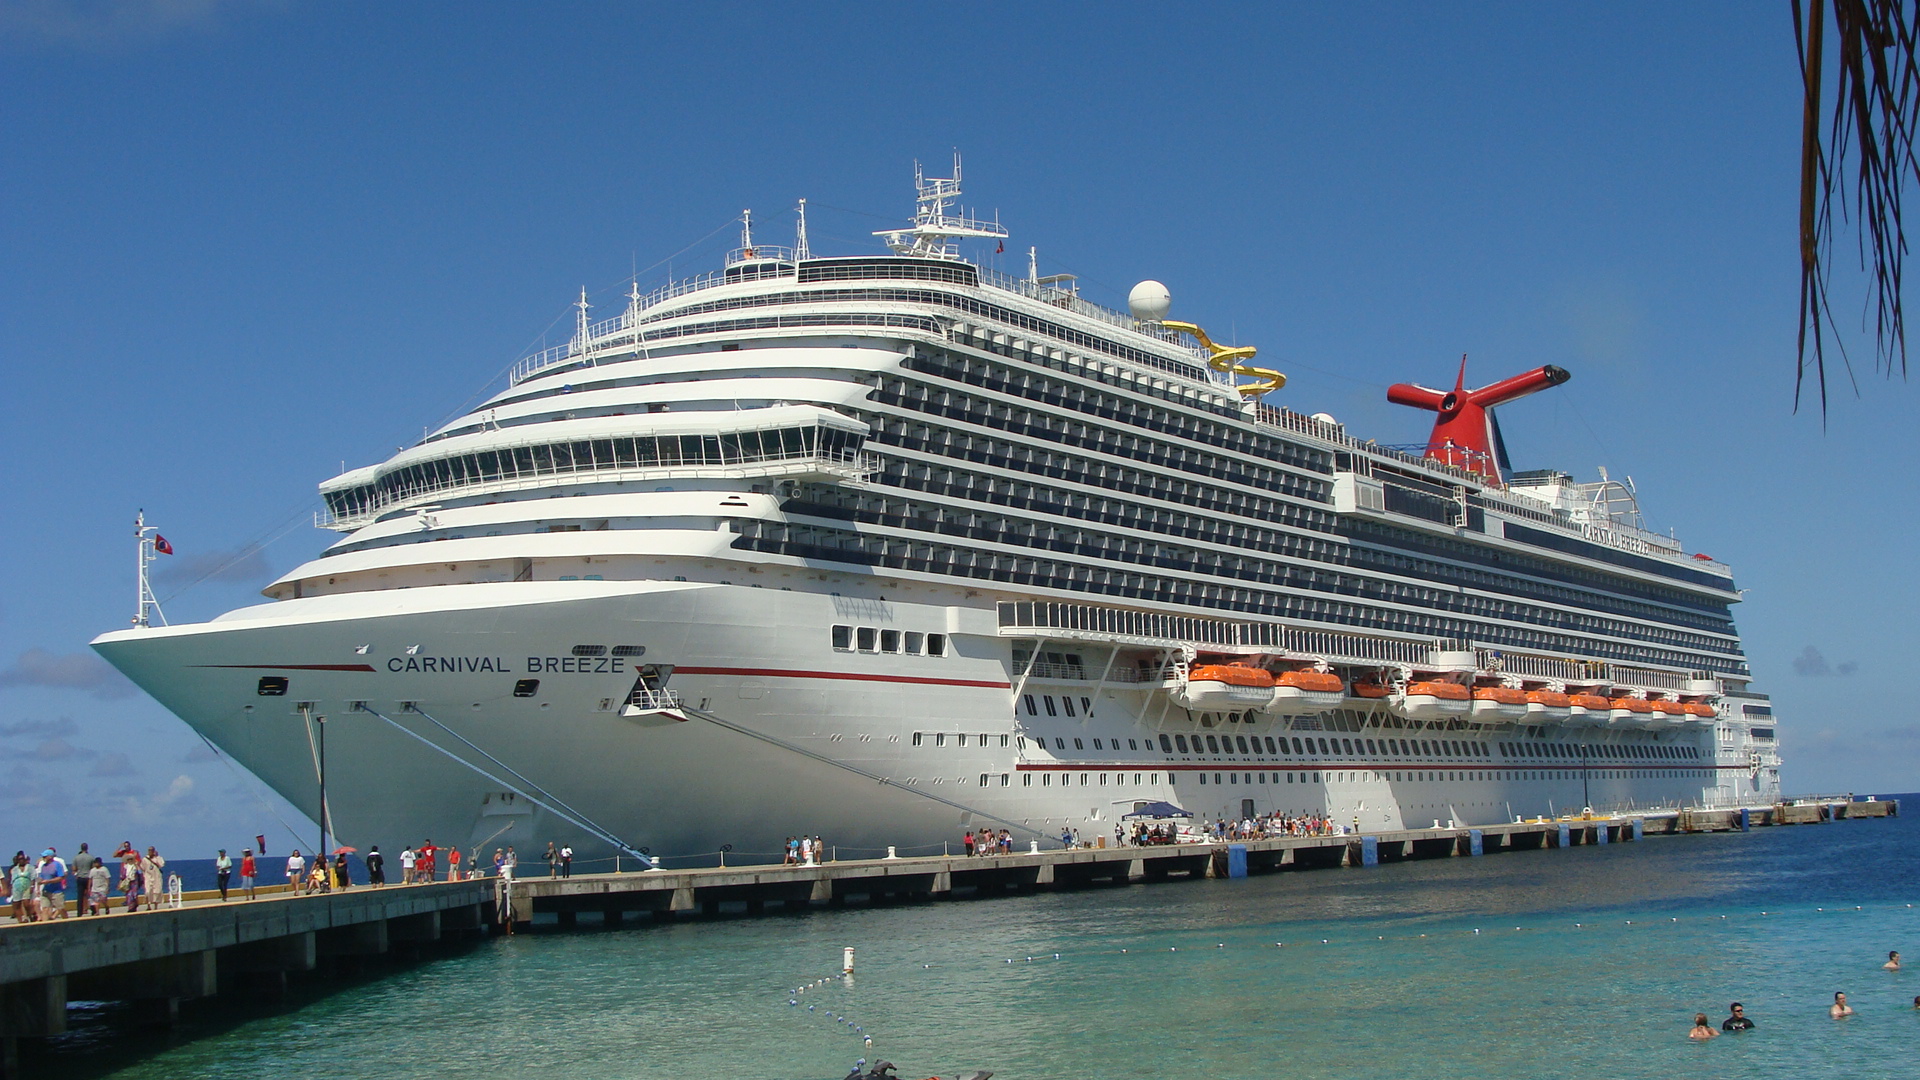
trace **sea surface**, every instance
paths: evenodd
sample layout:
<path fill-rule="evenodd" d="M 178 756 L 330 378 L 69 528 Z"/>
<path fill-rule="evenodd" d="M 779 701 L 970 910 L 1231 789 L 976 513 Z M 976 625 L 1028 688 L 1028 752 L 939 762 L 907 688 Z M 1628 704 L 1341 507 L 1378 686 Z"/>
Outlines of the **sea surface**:
<path fill-rule="evenodd" d="M 115 1006 L 74 1010 L 73 1033 L 29 1059 L 34 1074 L 139 1078 L 302 1076 L 618 1078 L 840 1080 L 858 1058 L 889 1058 L 910 1080 L 983 1067 L 1004 1080 L 1127 1080 L 1170 1077 L 1434 1078 L 1886 1077 L 1920 1075 L 1920 820 L 1858 821 L 1328 871 L 680 923 L 541 932 L 491 940 L 437 961 L 396 968 L 274 1007 L 237 1005 L 218 1021 L 199 1014 L 171 1032 L 136 1030 Z M 1684 1036 L 1696 1011 L 1719 1022 L 1737 999 L 1758 1028 L 1696 1045 Z M 1835 1022 L 1825 1012 L 1835 990 L 1846 990 L 1859 1015 Z M 1908 972 L 1880 970 L 1890 948 L 1916 959 Z M 842 946 L 858 950 L 853 980 L 838 976 Z"/>

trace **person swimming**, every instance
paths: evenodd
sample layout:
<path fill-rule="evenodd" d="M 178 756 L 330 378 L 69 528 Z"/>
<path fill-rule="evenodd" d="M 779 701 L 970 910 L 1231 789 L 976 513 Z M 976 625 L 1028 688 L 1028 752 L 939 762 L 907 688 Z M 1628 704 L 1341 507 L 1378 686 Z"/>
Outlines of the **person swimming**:
<path fill-rule="evenodd" d="M 1702 1041 L 1718 1037 L 1721 1034 L 1710 1025 L 1707 1015 L 1699 1012 L 1694 1019 L 1694 1024 L 1688 1034 L 1688 1039 Z"/>
<path fill-rule="evenodd" d="M 1888 961 L 1883 965 L 1883 969 L 1889 971 L 1898 971 L 1902 969 L 1900 954 L 1898 951 L 1890 951 Z"/>
<path fill-rule="evenodd" d="M 1755 1026 L 1753 1021 L 1745 1015 L 1742 1003 L 1733 1001 L 1730 1006 L 1730 1015 L 1721 1025 L 1721 1031 L 1728 1032 L 1750 1030 Z"/>
<path fill-rule="evenodd" d="M 1831 1018 L 1838 1019 L 1854 1015 L 1854 1009 L 1848 1004 L 1845 992 L 1835 992 L 1834 1001 L 1828 1010 Z"/>

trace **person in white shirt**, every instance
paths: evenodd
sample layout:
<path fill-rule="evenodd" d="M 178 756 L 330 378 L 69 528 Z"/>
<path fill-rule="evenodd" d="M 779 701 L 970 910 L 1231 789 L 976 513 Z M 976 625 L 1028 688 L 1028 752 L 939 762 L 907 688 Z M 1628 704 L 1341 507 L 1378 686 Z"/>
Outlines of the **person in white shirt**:
<path fill-rule="evenodd" d="M 287 860 L 286 869 L 288 880 L 291 886 L 291 891 L 298 894 L 304 891 L 306 863 L 298 849 L 294 849 Z"/>
<path fill-rule="evenodd" d="M 413 884 L 415 875 L 416 852 L 409 846 L 404 848 L 400 856 L 402 871 L 402 884 Z"/>

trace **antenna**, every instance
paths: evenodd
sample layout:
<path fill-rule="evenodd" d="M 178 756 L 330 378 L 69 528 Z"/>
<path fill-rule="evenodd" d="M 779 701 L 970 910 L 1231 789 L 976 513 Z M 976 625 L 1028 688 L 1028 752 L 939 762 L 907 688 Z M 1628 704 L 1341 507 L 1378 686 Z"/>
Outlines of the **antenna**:
<path fill-rule="evenodd" d="M 588 313 L 591 306 L 588 301 L 586 288 L 582 286 L 579 299 L 574 306 L 578 309 L 576 324 L 575 346 L 574 353 L 584 353 L 587 349 L 589 328 Z"/>
<path fill-rule="evenodd" d="M 949 212 L 960 195 L 960 157 L 956 151 L 954 174 L 951 178 L 927 178 L 920 163 L 915 161 L 916 211 L 912 226 L 904 229 L 878 230 L 873 234 L 882 237 L 896 254 L 913 257 L 958 260 L 959 254 L 955 241 L 962 238 L 988 238 L 1004 240 L 1009 233 L 998 221 L 988 222 L 969 218 L 963 209 L 957 214 Z"/>
<path fill-rule="evenodd" d="M 742 211 L 742 218 L 743 226 L 741 244 L 744 256 L 750 258 L 754 256 L 754 247 L 751 234 L 751 210 L 747 209 Z"/>
<path fill-rule="evenodd" d="M 1028 281 L 1031 283 L 1037 283 L 1039 276 L 1037 272 L 1037 247 L 1030 247 L 1029 252 L 1029 276 Z"/>
<path fill-rule="evenodd" d="M 798 204 L 798 216 L 796 228 L 796 243 L 795 256 L 796 260 L 807 259 L 811 257 L 807 233 L 806 210 L 806 199 L 802 198 Z"/>

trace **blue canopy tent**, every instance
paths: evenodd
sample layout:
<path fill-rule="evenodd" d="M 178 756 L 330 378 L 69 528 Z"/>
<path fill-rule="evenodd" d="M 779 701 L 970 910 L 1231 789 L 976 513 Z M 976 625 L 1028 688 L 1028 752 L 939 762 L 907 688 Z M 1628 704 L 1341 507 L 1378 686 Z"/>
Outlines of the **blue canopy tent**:
<path fill-rule="evenodd" d="M 1122 816 L 1122 820 L 1137 818 L 1193 818 L 1192 813 L 1164 801 L 1158 801 L 1143 804 L 1133 811 Z"/>

